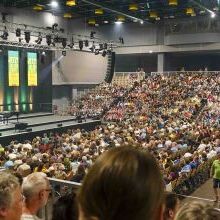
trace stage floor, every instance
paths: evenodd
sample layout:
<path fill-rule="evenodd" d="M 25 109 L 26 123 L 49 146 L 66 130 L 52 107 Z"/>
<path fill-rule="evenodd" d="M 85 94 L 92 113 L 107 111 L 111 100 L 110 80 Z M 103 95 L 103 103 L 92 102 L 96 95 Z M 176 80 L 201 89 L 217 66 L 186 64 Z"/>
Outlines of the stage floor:
<path fill-rule="evenodd" d="M 45 113 L 41 112 L 43 113 L 27 114 L 21 114 L 18 121 L 21 123 L 28 123 L 28 128 L 32 128 L 32 133 L 41 131 L 45 131 L 45 132 L 52 129 L 58 128 L 57 124 L 62 124 L 61 128 L 70 127 L 72 126 L 83 125 L 89 124 L 93 122 L 99 122 L 99 120 L 86 119 L 86 122 L 84 119 L 82 123 L 77 122 L 75 117 L 71 116 L 63 116 L 55 115 L 51 113 Z M 17 121 L 16 117 L 12 117 L 9 121 L 9 123 L 7 124 L 0 124 L 0 131 L 1 135 L 0 140 L 5 137 L 16 136 L 20 134 L 24 134 L 29 132 L 23 131 L 15 131 L 15 125 Z"/>

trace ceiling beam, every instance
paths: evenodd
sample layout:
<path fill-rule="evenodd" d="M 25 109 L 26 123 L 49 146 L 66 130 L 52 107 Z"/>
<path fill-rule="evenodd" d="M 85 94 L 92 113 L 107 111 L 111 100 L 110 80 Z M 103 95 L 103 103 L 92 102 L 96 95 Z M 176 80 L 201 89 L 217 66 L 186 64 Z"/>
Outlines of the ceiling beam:
<path fill-rule="evenodd" d="M 127 13 L 111 7 L 103 3 L 97 2 L 93 0 L 81 0 L 81 1 L 94 6 L 99 7 L 107 11 L 115 13 L 119 15 L 125 16 L 126 17 L 132 20 L 133 21 L 135 20 L 140 22 L 144 22 L 144 20 L 138 17 L 131 15 Z"/>

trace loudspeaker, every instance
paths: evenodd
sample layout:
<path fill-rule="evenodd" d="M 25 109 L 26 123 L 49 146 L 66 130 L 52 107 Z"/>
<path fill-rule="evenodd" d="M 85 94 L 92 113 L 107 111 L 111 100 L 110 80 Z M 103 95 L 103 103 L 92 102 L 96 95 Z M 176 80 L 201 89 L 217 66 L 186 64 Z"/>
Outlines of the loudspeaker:
<path fill-rule="evenodd" d="M 19 122 L 15 124 L 15 130 L 24 130 L 28 127 L 28 123 L 21 123 Z"/>
<path fill-rule="evenodd" d="M 60 123 L 56 125 L 58 126 L 56 127 L 62 127 L 63 126 L 62 123 Z"/>

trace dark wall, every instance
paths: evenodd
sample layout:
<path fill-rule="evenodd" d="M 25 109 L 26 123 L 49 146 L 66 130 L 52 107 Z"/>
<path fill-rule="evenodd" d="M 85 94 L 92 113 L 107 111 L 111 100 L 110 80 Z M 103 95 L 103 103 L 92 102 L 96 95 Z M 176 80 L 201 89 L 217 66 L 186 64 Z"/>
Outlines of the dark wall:
<path fill-rule="evenodd" d="M 137 71 L 138 68 L 143 68 L 145 72 L 152 72 L 157 71 L 157 54 L 116 54 L 115 72 L 133 72 Z"/>
<path fill-rule="evenodd" d="M 205 67 L 207 67 L 209 71 L 219 71 L 220 69 L 220 53 L 191 53 L 185 54 L 171 53 L 165 55 L 165 70 L 168 71 L 176 71 L 181 69 L 181 67 L 184 67 L 186 71 L 199 71 L 200 69 L 204 70 Z"/>

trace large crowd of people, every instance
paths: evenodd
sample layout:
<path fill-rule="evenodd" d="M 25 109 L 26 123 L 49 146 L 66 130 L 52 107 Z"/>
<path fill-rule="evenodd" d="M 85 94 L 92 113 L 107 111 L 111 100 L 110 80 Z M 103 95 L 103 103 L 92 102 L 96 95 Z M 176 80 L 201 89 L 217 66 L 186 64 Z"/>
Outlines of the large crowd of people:
<path fill-rule="evenodd" d="M 103 84 L 96 92 L 88 94 L 78 102 L 78 108 L 73 106 L 69 113 L 74 115 L 79 109 L 85 114 L 90 116 L 105 113 L 102 120 L 107 121 L 90 132 L 84 130 L 69 130 L 64 133 L 52 133 L 20 143 L 14 140 L 7 146 L 0 146 L 0 164 L 21 178 L 26 178 L 33 174 L 42 173 L 46 176 L 64 180 L 68 180 L 85 184 L 81 189 L 79 199 L 81 219 L 120 219 L 124 219 L 122 215 L 127 219 L 150 219 L 161 219 L 151 210 L 161 210 L 163 189 L 171 186 L 172 190 L 184 194 L 190 192 L 192 184 L 195 188 L 201 180 L 201 174 L 194 182 L 191 177 L 210 169 L 212 161 L 216 158 L 220 158 L 220 75 L 216 73 L 199 73 L 189 74 L 175 74 L 169 75 L 159 74 L 148 77 L 144 80 L 125 87 Z M 126 150 L 128 146 L 136 148 L 140 151 L 148 152 L 145 160 L 150 154 L 157 165 L 153 168 L 155 162 L 151 161 L 151 169 L 137 169 L 146 162 L 140 161 L 142 156 L 134 151 L 130 157 L 132 150 Z M 133 195 L 143 188 L 151 191 L 145 193 L 149 195 L 154 192 L 150 202 L 143 195 Z M 145 181 L 149 173 L 151 181 L 158 183 L 155 189 L 151 186 L 146 187 L 145 184 L 152 184 Z M 121 184 L 130 180 L 130 187 L 123 189 Z M 129 209 L 135 216 L 125 217 Z M 45 204 L 46 198 L 45 192 L 42 196 L 42 204 Z M 128 198 L 127 193 L 131 200 L 125 208 L 124 204 Z M 97 196 L 97 203 L 87 204 Z M 118 175 L 123 178 L 122 182 L 117 182 Z M 147 204 L 149 212 L 143 213 Z M 130 209 L 132 202 L 134 207 L 134 211 Z M 159 173 L 163 174 L 161 179 L 154 179 L 160 177 Z M 184 182 L 184 191 L 180 186 Z M 156 213 L 163 215 L 162 210 Z M 45 188 L 49 191 L 48 184 Z M 111 195 L 111 190 L 116 193 Z M 117 168 L 114 172 L 114 164 Z M 131 187 L 137 184 L 137 188 Z M 121 151 L 120 156 L 116 153 Z M 102 154 L 109 156 L 103 156 L 99 159 Z M 138 202 L 144 203 L 140 206 Z M 152 171 L 157 175 L 153 176 Z M 215 198 L 218 200 L 218 193 Z"/>

